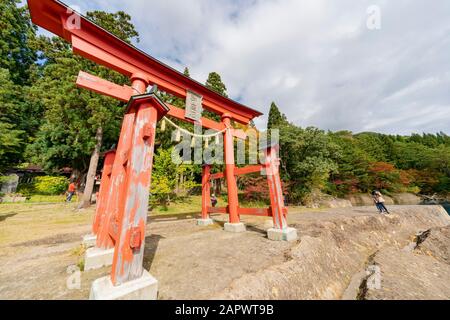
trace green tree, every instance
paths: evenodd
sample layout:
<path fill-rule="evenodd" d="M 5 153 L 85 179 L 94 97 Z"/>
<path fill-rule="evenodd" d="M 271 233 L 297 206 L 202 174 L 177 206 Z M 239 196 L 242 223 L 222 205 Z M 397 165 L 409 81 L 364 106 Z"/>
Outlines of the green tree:
<path fill-rule="evenodd" d="M 199 184 L 195 183 L 193 174 L 196 166 L 190 165 L 177 165 L 172 159 L 172 148 L 165 149 L 160 147 L 155 155 L 152 174 L 152 181 L 150 189 L 151 197 L 150 202 L 153 207 L 156 205 L 162 205 L 165 210 L 172 200 L 178 195 L 181 189 L 185 192 Z"/>
<path fill-rule="evenodd" d="M 30 79 L 30 70 L 36 60 L 36 54 L 29 44 L 30 40 L 34 38 L 36 29 L 31 23 L 28 11 L 26 6 L 17 7 L 23 1 L 17 0 L 2 0 L 0 3 L 0 56 L 0 68 L 6 69 L 10 71 L 12 81 L 16 84 L 21 85 L 28 84 Z"/>
<path fill-rule="evenodd" d="M 183 72 L 183 73 L 185 76 L 190 77 L 190 72 L 188 67 L 185 67 L 184 71 Z"/>
<path fill-rule="evenodd" d="M 134 25 L 131 22 L 131 16 L 123 11 L 119 11 L 115 13 L 110 13 L 102 11 L 92 11 L 86 13 L 86 17 L 95 23 L 116 36 L 127 43 L 131 44 L 134 39 L 136 42 L 140 42 L 139 34 L 136 30 Z"/>
<path fill-rule="evenodd" d="M 338 165 L 338 170 L 331 175 L 331 180 L 328 186 L 329 192 L 338 196 L 343 196 L 350 193 L 363 192 L 367 192 L 370 187 L 369 176 L 370 158 L 364 150 L 359 147 L 355 138 L 351 131 L 342 131 L 329 134 L 331 138 L 339 147 L 341 151 L 341 157 L 337 163 Z"/>
<path fill-rule="evenodd" d="M 16 85 L 11 81 L 8 70 L 4 69 L 0 69 L 0 172 L 6 168 L 17 163 L 21 157 L 25 143 L 25 131 L 21 129 L 23 127 L 24 123 L 22 119 L 23 115 L 23 101 L 21 101 L 21 96 L 20 87 Z"/>
<path fill-rule="evenodd" d="M 276 102 L 272 102 L 270 108 L 268 117 L 268 121 L 267 128 L 269 129 L 273 129 L 277 128 L 281 125 L 286 124 L 287 122 L 286 116 L 279 111 L 279 109 L 275 103 Z"/>
<path fill-rule="evenodd" d="M 225 97 L 228 97 L 227 93 L 227 89 L 225 85 L 222 81 L 221 77 L 219 74 L 215 72 L 211 72 L 208 76 L 208 78 L 205 84 L 205 86 L 213 91 L 214 91 Z"/>
<path fill-rule="evenodd" d="M 292 125 L 280 126 L 280 142 L 281 172 L 284 181 L 288 181 L 290 186 L 289 192 L 290 200 L 296 202 L 309 202 L 309 195 L 316 194 L 321 190 L 325 189 L 328 179 L 332 173 L 338 170 L 337 160 L 341 157 L 339 146 L 333 142 L 327 134 L 321 130 L 311 127 L 305 129 Z"/>
<path fill-rule="evenodd" d="M 35 30 L 30 21 L 27 8 L 23 6 L 19 7 L 21 1 L 11 0 L 2 0 L 0 4 L 0 107 L 0 138 L 1 142 L 0 149 L 0 171 L 18 164 L 23 160 L 23 154 L 26 144 L 32 141 L 40 122 L 42 111 L 39 106 L 30 102 L 28 84 L 32 82 L 32 77 L 36 72 L 36 52 L 29 46 L 35 37 Z"/>
<path fill-rule="evenodd" d="M 21 156 L 21 152 L 23 144 L 23 140 L 21 138 L 23 131 L 17 130 L 14 129 L 14 126 L 8 123 L 0 121 L 0 172 L 9 167 L 13 163 L 14 163 L 16 158 Z"/>
<path fill-rule="evenodd" d="M 82 70 L 119 84 L 126 84 L 130 81 L 125 77 L 111 70 L 93 63 L 72 53 L 70 45 L 58 38 L 50 39 L 42 36 L 35 42 L 36 49 L 42 52 L 41 58 L 45 63 L 42 69 L 42 76 L 33 84 L 32 95 L 46 107 L 44 122 L 41 126 L 36 139 L 29 149 L 29 154 L 33 156 L 34 161 L 41 164 L 48 170 L 57 169 L 69 165 L 86 178 L 83 198 L 80 206 L 89 206 L 100 153 L 103 145 L 110 146 L 117 141 L 124 105 L 110 98 L 77 88 L 75 82 L 78 72 Z M 86 13 L 90 19 L 123 40 L 130 43 L 138 35 L 130 21 L 130 16 L 122 12 L 112 14 L 99 11 Z"/>

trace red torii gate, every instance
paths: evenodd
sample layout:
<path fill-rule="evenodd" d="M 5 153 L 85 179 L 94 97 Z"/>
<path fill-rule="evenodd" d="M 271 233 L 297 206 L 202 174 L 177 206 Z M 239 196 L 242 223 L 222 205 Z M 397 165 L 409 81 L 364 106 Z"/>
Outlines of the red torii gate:
<path fill-rule="evenodd" d="M 289 240 L 296 237 L 295 229 L 287 228 L 286 210 L 282 193 L 276 146 L 268 146 L 265 150 L 266 157 L 263 165 L 235 169 L 233 141 L 234 137 L 245 138 L 242 132 L 231 127 L 231 120 L 245 125 L 262 113 L 220 95 L 126 43 L 72 10 L 58 0 L 27 0 L 33 22 L 70 42 L 74 52 L 95 62 L 117 71 L 130 78 L 132 86 L 121 86 L 82 72 L 78 75 L 77 85 L 129 103 L 123 121 L 117 149 L 106 154 L 97 208 L 92 231 L 97 235 L 96 244 L 97 249 L 114 249 L 111 277 L 93 283 L 92 298 L 141 297 L 137 293 L 127 292 L 123 295 L 111 292 L 130 284 L 129 290 L 146 292 L 156 299 L 156 289 L 144 291 L 150 286 L 156 287 L 156 281 L 143 271 L 143 258 L 149 194 L 156 127 L 158 120 L 167 115 L 186 121 L 195 122 L 185 117 L 184 110 L 162 102 L 154 91 L 147 92 L 148 85 L 156 85 L 163 90 L 177 97 L 186 98 L 188 89 L 203 97 L 203 108 L 222 116 L 221 123 L 203 117 L 197 122 L 204 127 L 224 132 L 225 170 L 223 174 L 209 175 L 209 165 L 203 168 L 202 221 L 207 221 L 211 212 L 229 213 L 229 231 L 244 231 L 245 227 L 240 222 L 240 214 L 247 214 L 272 216 L 274 221 L 271 238 L 275 240 Z M 266 171 L 271 199 L 271 209 L 239 208 L 236 175 L 260 171 Z M 209 206 L 210 179 L 226 177 L 228 192 L 228 207 L 214 209 Z"/>

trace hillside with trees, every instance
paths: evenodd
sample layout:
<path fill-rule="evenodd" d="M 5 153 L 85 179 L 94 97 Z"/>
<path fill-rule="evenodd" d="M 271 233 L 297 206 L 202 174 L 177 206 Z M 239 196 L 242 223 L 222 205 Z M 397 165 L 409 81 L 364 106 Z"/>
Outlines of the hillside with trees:
<path fill-rule="evenodd" d="M 328 132 L 312 127 L 303 128 L 289 122 L 286 118 L 273 103 L 269 115 L 268 125 L 272 128 L 278 128 L 280 132 L 280 152 L 282 167 L 281 171 L 283 178 L 289 186 L 288 197 L 292 202 L 301 202 L 317 192 L 321 192 L 339 197 L 343 197 L 353 193 L 367 193 L 374 189 L 379 189 L 388 194 L 393 193 L 407 192 L 427 194 L 442 193 L 448 193 L 450 189 L 450 137 L 442 132 L 435 134 L 413 134 L 409 136 L 391 135 L 369 132 L 365 132 L 356 134 L 349 131 Z"/>

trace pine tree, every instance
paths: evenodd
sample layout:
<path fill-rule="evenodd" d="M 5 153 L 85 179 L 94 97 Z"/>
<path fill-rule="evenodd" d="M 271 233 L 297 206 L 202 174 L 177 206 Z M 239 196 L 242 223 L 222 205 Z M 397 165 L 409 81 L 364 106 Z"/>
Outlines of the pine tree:
<path fill-rule="evenodd" d="M 271 105 L 268 117 L 268 121 L 267 128 L 270 129 L 275 129 L 277 128 L 281 125 L 287 123 L 287 120 L 285 115 L 280 112 L 275 102 L 272 102 Z"/>
<path fill-rule="evenodd" d="M 23 1 L 17 0 L 1 0 L 0 5 L 0 68 L 6 69 L 10 71 L 12 81 L 16 84 L 21 85 L 29 83 L 30 69 L 34 64 L 36 60 L 36 55 L 34 51 L 30 46 L 30 42 L 35 36 L 35 28 L 31 23 L 26 6 L 17 7 Z"/>
<path fill-rule="evenodd" d="M 12 165 L 17 163 L 17 159 L 20 159 L 24 144 L 24 131 L 18 129 L 17 121 L 19 116 L 21 115 L 21 103 L 18 103 L 14 100 L 17 99 L 17 87 L 12 82 L 9 75 L 9 71 L 5 69 L 0 69 L 0 172 Z"/>
<path fill-rule="evenodd" d="M 36 72 L 35 62 L 37 57 L 31 45 L 35 36 L 35 30 L 30 21 L 26 6 L 18 7 L 21 1 L 17 0 L 1 0 L 0 5 L 0 128 L 0 170 L 18 165 L 23 159 L 23 154 L 26 144 L 33 139 L 35 132 L 40 124 L 41 114 L 40 105 L 31 103 L 28 84 L 32 82 L 31 76 Z"/>
<path fill-rule="evenodd" d="M 185 67 L 184 71 L 183 72 L 183 73 L 185 76 L 190 77 L 190 72 L 188 67 Z"/>
<path fill-rule="evenodd" d="M 209 75 L 207 80 L 205 84 L 207 88 L 208 88 L 216 92 L 225 97 L 228 97 L 227 93 L 227 89 L 225 85 L 222 81 L 221 76 L 217 73 L 212 71 Z"/>
<path fill-rule="evenodd" d="M 100 152 L 103 145 L 110 146 L 116 142 L 119 134 L 124 104 L 110 98 L 76 87 L 75 80 L 78 72 L 82 70 L 101 77 L 118 84 L 128 84 L 128 78 L 107 68 L 98 65 L 72 53 L 70 45 L 60 38 L 47 38 L 41 36 L 36 43 L 37 49 L 43 53 L 40 58 L 46 61 L 42 69 L 42 76 L 33 84 L 32 95 L 46 107 L 44 121 L 33 144 L 28 148 L 28 152 L 37 163 L 41 164 L 48 170 L 53 170 L 68 166 L 87 177 L 84 191 L 83 206 L 89 206 Z M 131 42 L 137 35 L 128 15 L 122 12 L 111 14 L 98 11 L 86 13 L 88 17 L 96 23 L 126 41 Z"/>
<path fill-rule="evenodd" d="M 110 13 L 102 11 L 91 11 L 86 14 L 87 18 L 127 43 L 131 44 L 134 39 L 136 42 L 140 42 L 139 34 L 136 30 L 134 25 L 131 22 L 131 16 L 123 11 L 119 11 L 115 13 Z"/>

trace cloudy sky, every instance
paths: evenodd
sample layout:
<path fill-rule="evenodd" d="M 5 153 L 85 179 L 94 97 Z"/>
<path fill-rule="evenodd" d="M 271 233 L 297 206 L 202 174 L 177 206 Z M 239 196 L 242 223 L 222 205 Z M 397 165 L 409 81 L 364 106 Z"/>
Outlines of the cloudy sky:
<path fill-rule="evenodd" d="M 316 126 L 329 130 L 375 131 L 389 133 L 434 132 L 443 131 L 450 135 L 450 0 L 369 0 L 213 0 L 111 0 L 66 0 L 67 4 L 78 7 L 82 13 L 95 9 L 110 11 L 123 10 L 130 14 L 140 34 L 141 42 L 136 46 L 180 71 L 188 65 L 192 77 L 203 83 L 210 71 L 216 71 L 222 75 L 230 97 L 267 114 L 271 101 L 275 101 L 290 121 L 302 126 Z M 259 128 L 265 127 L 266 116 L 255 120 Z M 377 13 L 370 7 L 374 5 L 380 9 L 380 23 L 378 26 Z"/>

